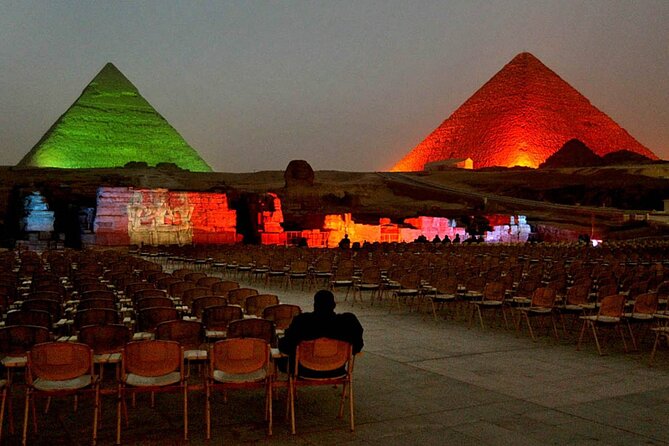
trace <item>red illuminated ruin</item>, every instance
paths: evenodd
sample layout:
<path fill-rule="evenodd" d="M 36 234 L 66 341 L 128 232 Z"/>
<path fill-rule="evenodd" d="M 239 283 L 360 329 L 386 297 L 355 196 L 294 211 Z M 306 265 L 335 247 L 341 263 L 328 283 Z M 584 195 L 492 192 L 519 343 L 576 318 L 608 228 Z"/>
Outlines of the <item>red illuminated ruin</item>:
<path fill-rule="evenodd" d="M 599 156 L 625 149 L 655 160 L 657 156 L 637 141 L 609 117 L 591 104 L 586 98 L 530 53 L 521 53 L 514 58 L 475 93 L 435 130 L 394 166 L 393 171 L 422 171 L 426 163 L 449 159 L 473 158 L 474 168 L 493 166 L 518 166 L 537 167 L 568 141 L 575 138 L 583 142 Z"/>

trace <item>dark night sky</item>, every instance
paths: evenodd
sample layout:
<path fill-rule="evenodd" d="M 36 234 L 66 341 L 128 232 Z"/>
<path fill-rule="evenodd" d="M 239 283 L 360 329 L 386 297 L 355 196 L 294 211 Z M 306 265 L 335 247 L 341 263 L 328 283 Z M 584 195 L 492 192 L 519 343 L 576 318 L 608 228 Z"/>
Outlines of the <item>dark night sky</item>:
<path fill-rule="evenodd" d="M 106 62 L 113 62 L 216 171 L 283 170 L 291 159 L 307 159 L 315 169 L 366 171 L 387 169 L 430 133 L 463 102 L 519 52 L 530 51 L 661 158 L 669 160 L 669 0 L 620 1 L 616 0 L 463 0 L 214 1 L 0 1 L 0 165 L 15 165 L 69 106 Z"/>

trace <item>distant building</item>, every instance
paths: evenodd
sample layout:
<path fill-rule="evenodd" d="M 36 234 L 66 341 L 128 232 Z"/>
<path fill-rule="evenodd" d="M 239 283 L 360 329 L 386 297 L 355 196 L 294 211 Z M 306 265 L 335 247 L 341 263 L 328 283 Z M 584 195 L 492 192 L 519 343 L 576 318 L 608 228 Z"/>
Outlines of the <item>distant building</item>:
<path fill-rule="evenodd" d="M 426 163 L 424 166 L 424 171 L 441 171 L 449 169 L 457 168 L 462 169 L 473 169 L 473 160 L 470 158 L 460 158 L 456 159 L 445 159 Z"/>

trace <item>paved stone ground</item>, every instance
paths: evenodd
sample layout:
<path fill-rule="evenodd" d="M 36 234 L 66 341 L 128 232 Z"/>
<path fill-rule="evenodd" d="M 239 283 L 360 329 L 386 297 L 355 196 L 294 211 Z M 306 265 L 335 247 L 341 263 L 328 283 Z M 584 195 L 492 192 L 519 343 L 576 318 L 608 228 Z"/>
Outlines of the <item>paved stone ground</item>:
<path fill-rule="evenodd" d="M 338 390 L 329 387 L 304 389 L 300 393 L 296 436 L 292 436 L 285 418 L 285 392 L 281 391 L 275 403 L 275 426 L 272 438 L 266 437 L 261 394 L 254 391 L 230 392 L 226 403 L 220 397 L 214 402 L 212 444 L 331 445 L 548 445 L 640 445 L 669 444 L 669 351 L 665 346 L 652 369 L 646 366 L 650 349 L 647 341 L 639 353 L 624 353 L 616 338 L 606 345 L 610 355 L 599 357 L 591 338 L 581 351 L 576 351 L 574 339 L 557 341 L 545 334 L 535 343 L 526 334 L 500 328 L 469 327 L 463 322 L 442 319 L 437 321 L 423 314 L 390 312 L 387 306 L 342 302 L 344 292 L 337 292 L 338 311 L 355 311 L 365 328 L 365 353 L 357 359 L 355 374 L 356 430 L 351 434 L 346 420 L 336 419 Z M 179 397 L 166 394 L 156 395 L 157 408 L 151 409 L 146 398 L 139 397 L 137 408 L 130 410 L 130 424 L 123 434 L 124 445 L 204 445 L 203 392 L 192 392 L 190 399 L 190 442 L 181 441 L 181 416 Z M 82 400 L 78 414 L 72 414 L 70 401 L 54 402 L 51 412 L 41 421 L 38 435 L 31 432 L 29 444 L 60 445 L 90 444 L 90 405 Z M 104 398 L 104 413 L 98 444 L 113 444 L 115 424 L 114 397 L 109 395 Z M 310 311 L 312 291 L 287 291 L 271 286 L 282 301 L 301 304 L 305 311 Z M 19 436 L 6 435 L 3 444 L 17 444 Z M 15 408 L 20 412 L 23 401 L 16 401 Z M 16 413 L 18 428 L 21 414 Z"/>

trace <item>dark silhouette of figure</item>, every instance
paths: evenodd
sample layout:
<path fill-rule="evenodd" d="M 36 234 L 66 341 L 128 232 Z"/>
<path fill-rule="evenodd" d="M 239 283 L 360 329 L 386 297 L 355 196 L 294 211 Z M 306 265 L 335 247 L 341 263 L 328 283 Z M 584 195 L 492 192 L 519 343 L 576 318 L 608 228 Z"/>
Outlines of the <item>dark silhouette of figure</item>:
<path fill-rule="evenodd" d="M 280 339 L 278 344 L 279 350 L 289 356 L 291 365 L 298 345 L 302 341 L 325 337 L 350 342 L 354 354 L 360 352 L 363 346 L 363 328 L 355 315 L 351 313 L 336 314 L 334 310 L 336 305 L 333 293 L 327 290 L 320 290 L 314 294 L 314 312 L 306 312 L 296 316 L 285 332 L 284 337 Z M 300 371 L 300 375 L 316 377 L 339 376 L 343 373 L 341 369 L 333 372 L 321 372 L 305 369 Z M 285 363 L 279 363 L 279 368 L 285 369 Z"/>
<path fill-rule="evenodd" d="M 449 236 L 447 235 L 445 235 L 442 241 L 442 244 L 450 244 L 451 242 L 451 240 Z"/>
<path fill-rule="evenodd" d="M 350 238 L 349 240 L 348 234 L 345 234 L 344 238 L 339 242 L 339 248 L 344 249 L 349 249 L 351 245 Z"/>
<path fill-rule="evenodd" d="M 436 234 L 432 241 L 432 243 L 438 244 L 436 243 L 441 243 L 441 240 L 438 234 Z"/>
<path fill-rule="evenodd" d="M 456 235 L 452 242 L 454 244 L 459 244 L 461 241 L 460 236 L 461 235 L 457 234 Z"/>

